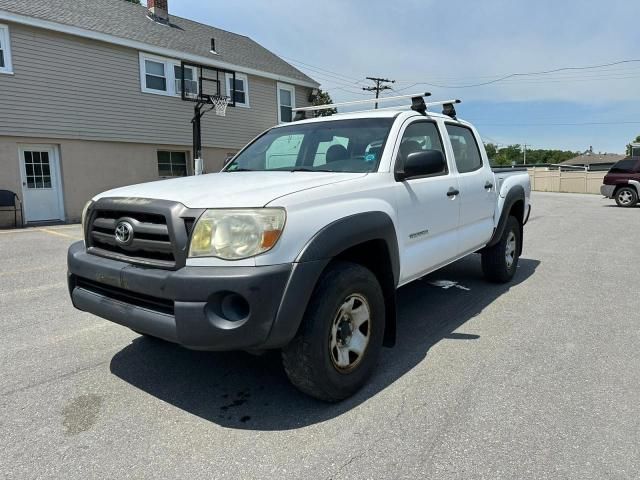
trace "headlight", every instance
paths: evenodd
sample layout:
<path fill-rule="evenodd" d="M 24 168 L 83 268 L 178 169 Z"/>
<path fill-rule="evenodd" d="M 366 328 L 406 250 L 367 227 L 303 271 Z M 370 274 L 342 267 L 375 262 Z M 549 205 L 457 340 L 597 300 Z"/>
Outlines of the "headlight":
<path fill-rule="evenodd" d="M 207 210 L 198 220 L 193 233 L 189 253 L 189 257 L 217 257 L 228 260 L 234 260 L 248 258 L 270 250 L 277 242 L 282 232 L 286 217 L 285 209 L 275 208 L 259 208 L 257 209 L 237 209 L 233 210 L 217 209 Z"/>
<path fill-rule="evenodd" d="M 94 203 L 91 199 L 90 201 L 86 203 L 82 211 L 81 218 L 81 225 L 83 234 L 84 234 L 86 225 L 86 217 L 89 207 Z"/>

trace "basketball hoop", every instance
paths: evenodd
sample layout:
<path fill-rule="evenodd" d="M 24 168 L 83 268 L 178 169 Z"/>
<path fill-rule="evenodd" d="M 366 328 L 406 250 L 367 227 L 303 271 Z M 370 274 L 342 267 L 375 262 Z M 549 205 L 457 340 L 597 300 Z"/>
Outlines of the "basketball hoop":
<path fill-rule="evenodd" d="M 209 100 L 212 104 L 215 110 L 215 114 L 222 117 L 226 116 L 226 112 L 230 97 L 221 95 L 213 95 L 209 96 Z"/>

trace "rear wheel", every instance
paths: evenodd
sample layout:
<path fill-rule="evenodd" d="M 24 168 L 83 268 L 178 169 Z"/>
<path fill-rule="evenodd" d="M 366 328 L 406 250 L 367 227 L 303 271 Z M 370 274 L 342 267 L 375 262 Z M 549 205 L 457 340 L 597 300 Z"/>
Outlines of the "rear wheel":
<path fill-rule="evenodd" d="M 498 283 L 506 283 L 512 279 L 516 271 L 519 259 L 519 255 L 521 250 L 521 229 L 519 221 L 513 216 L 509 216 L 502 236 L 497 244 L 482 251 L 482 269 L 485 276 L 488 280 Z"/>
<path fill-rule="evenodd" d="M 615 200 L 618 206 L 627 208 L 630 207 L 634 207 L 638 202 L 638 194 L 634 187 L 622 187 L 616 191 Z"/>
<path fill-rule="evenodd" d="M 373 273 L 360 265 L 348 262 L 336 262 L 330 266 L 320 279 L 312 297 L 297 335 L 282 351 L 283 365 L 290 380 L 296 388 L 311 396 L 324 401 L 335 402 L 353 395 L 369 378 L 375 366 L 382 345 L 385 319 L 384 300 L 381 288 Z"/>

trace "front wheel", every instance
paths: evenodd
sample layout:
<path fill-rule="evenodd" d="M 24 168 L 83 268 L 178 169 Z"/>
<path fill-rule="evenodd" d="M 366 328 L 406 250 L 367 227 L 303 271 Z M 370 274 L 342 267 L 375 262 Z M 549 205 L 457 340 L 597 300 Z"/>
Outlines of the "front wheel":
<path fill-rule="evenodd" d="M 520 222 L 513 216 L 509 216 L 503 233 L 498 243 L 482 251 L 482 269 L 485 276 L 488 280 L 498 283 L 505 283 L 510 281 L 515 274 L 518 264 L 522 240 Z"/>
<path fill-rule="evenodd" d="M 618 189 L 615 195 L 615 200 L 618 206 L 627 208 L 635 206 L 638 202 L 638 194 L 634 187 L 623 187 Z"/>
<path fill-rule="evenodd" d="M 349 397 L 364 385 L 374 369 L 383 341 L 385 314 L 383 292 L 374 274 L 360 265 L 348 262 L 335 262 L 323 273 L 313 294 L 296 337 L 282 351 L 283 365 L 290 380 L 296 388 L 311 396 L 324 401 L 335 402 Z"/>

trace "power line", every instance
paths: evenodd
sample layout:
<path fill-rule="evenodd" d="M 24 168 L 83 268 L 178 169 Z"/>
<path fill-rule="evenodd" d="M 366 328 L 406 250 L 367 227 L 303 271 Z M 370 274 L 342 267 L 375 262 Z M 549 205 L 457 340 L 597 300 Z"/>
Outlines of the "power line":
<path fill-rule="evenodd" d="M 630 59 L 604 64 L 587 66 L 573 67 L 563 67 L 550 70 L 521 73 L 512 73 L 493 80 L 479 83 L 464 85 L 448 85 L 426 82 L 417 82 L 405 88 L 397 90 L 398 91 L 408 90 L 409 89 L 419 85 L 425 85 L 443 88 L 468 88 L 489 85 L 513 78 L 517 77 L 546 75 L 566 71 L 579 71 L 591 69 L 602 68 L 616 65 L 632 63 L 640 63 L 640 59 Z"/>
<path fill-rule="evenodd" d="M 375 77 L 367 77 L 365 78 L 374 82 L 375 82 L 375 86 L 366 87 L 362 87 L 362 90 L 371 92 L 372 91 L 376 92 L 375 98 L 378 99 L 381 91 L 388 90 L 392 90 L 392 86 L 384 84 L 391 83 L 395 83 L 395 80 L 391 80 L 383 78 Z M 375 109 L 379 108 L 378 107 L 378 102 L 375 103 Z"/>

